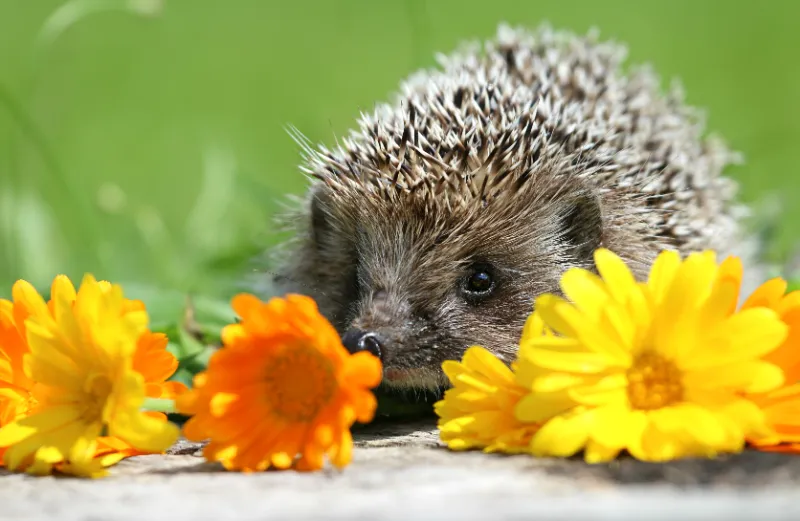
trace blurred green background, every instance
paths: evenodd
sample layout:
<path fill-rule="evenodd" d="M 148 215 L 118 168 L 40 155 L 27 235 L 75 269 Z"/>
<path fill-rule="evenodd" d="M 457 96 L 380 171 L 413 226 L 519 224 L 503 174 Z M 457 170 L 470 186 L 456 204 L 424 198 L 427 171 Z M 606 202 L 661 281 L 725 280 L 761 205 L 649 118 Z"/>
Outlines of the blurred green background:
<path fill-rule="evenodd" d="M 745 202 L 768 201 L 769 209 L 783 208 L 772 253 L 783 255 L 793 248 L 800 208 L 792 199 L 800 187 L 796 156 L 800 133 L 799 2 L 593 1 L 407 1 L 127 0 L 0 0 L 0 295 L 9 295 L 12 282 L 22 277 L 45 289 L 57 272 L 79 278 L 85 272 L 125 284 L 128 293 L 153 302 L 167 294 L 177 299 L 186 292 L 224 302 L 249 268 L 245 261 L 278 239 L 269 220 L 287 193 L 301 194 L 305 183 L 297 168 L 300 153 L 284 128 L 292 123 L 313 141 L 329 144 L 352 127 L 359 112 L 388 97 L 406 74 L 434 64 L 434 52 L 450 52 L 461 40 L 492 37 L 500 21 L 535 26 L 544 21 L 582 33 L 596 25 L 604 36 L 628 43 L 631 62 L 651 61 L 665 82 L 678 76 L 686 87 L 689 103 L 708 109 L 708 126 L 746 156 L 747 163 L 730 171 L 741 183 Z"/>

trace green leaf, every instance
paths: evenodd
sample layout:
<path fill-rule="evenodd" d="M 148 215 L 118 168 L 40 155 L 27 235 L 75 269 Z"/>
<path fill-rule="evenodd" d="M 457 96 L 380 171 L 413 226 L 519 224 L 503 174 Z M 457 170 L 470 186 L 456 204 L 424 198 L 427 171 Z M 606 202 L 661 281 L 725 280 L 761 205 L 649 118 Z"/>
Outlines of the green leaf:
<path fill-rule="evenodd" d="M 180 344 L 180 349 L 179 351 L 180 355 L 176 355 L 179 360 L 185 360 L 194 357 L 203 351 L 206 346 L 183 328 L 179 328 L 178 333 Z"/>
<path fill-rule="evenodd" d="M 192 388 L 193 378 L 195 373 L 185 367 L 179 367 L 170 379 L 170 380 L 175 381 L 182 383 L 188 387 Z"/>

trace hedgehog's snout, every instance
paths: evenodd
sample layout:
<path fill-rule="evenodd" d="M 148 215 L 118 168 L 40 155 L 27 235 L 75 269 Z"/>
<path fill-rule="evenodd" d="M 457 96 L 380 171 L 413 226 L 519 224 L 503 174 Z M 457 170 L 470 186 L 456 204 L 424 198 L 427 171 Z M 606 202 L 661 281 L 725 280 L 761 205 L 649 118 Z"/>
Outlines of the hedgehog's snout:
<path fill-rule="evenodd" d="M 380 335 L 374 332 L 364 331 L 357 329 L 349 329 L 342 337 L 343 346 L 351 353 L 356 353 L 361 351 L 365 351 L 379 358 L 383 359 L 385 352 L 385 339 Z"/>

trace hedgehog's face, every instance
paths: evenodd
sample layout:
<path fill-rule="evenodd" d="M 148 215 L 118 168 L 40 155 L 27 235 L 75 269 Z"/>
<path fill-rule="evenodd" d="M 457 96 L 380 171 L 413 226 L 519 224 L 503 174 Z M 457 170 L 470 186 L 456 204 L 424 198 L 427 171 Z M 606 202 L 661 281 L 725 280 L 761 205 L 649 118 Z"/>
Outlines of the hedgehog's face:
<path fill-rule="evenodd" d="M 503 200 L 457 208 L 432 205 L 410 198 L 401 205 L 391 205 L 363 194 L 341 195 L 321 186 L 311 198 L 311 231 L 306 260 L 304 291 L 316 297 L 322 310 L 342 334 L 344 344 L 350 351 L 367 350 L 381 357 L 384 365 L 384 384 L 395 387 L 436 388 L 446 384 L 440 364 L 447 359 L 459 359 L 470 345 L 483 345 L 507 361 L 512 361 L 526 317 L 532 312 L 533 298 L 544 292 L 557 292 L 559 276 L 569 265 L 591 266 L 591 253 L 600 241 L 602 227 L 599 203 L 581 190 L 555 190 L 552 196 L 522 192 Z"/>

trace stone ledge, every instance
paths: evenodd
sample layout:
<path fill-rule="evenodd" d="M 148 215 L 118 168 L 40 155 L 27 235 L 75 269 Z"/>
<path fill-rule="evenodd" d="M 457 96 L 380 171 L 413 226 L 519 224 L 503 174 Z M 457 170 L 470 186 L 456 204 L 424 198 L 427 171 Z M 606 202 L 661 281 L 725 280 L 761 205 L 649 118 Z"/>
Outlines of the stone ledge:
<path fill-rule="evenodd" d="M 196 455 L 201 445 L 181 441 L 168 454 L 131 458 L 114 467 L 110 478 L 93 481 L 58 477 L 34 478 L 22 475 L 4 475 L 0 491 L 1 519 L 46 519 L 114 521 L 171 520 L 341 519 L 345 520 L 482 519 L 644 520 L 649 519 L 800 519 L 800 503 L 794 499 L 800 486 L 800 457 L 754 452 L 712 460 L 690 460 L 658 465 L 624 459 L 605 465 L 588 466 L 579 460 L 536 459 L 526 456 L 487 455 L 477 452 L 455 453 L 443 449 L 431 422 L 396 425 L 382 423 L 358 430 L 353 464 L 342 472 L 330 468 L 318 473 L 268 472 L 249 475 L 223 472 L 218 465 L 207 463 Z"/>

